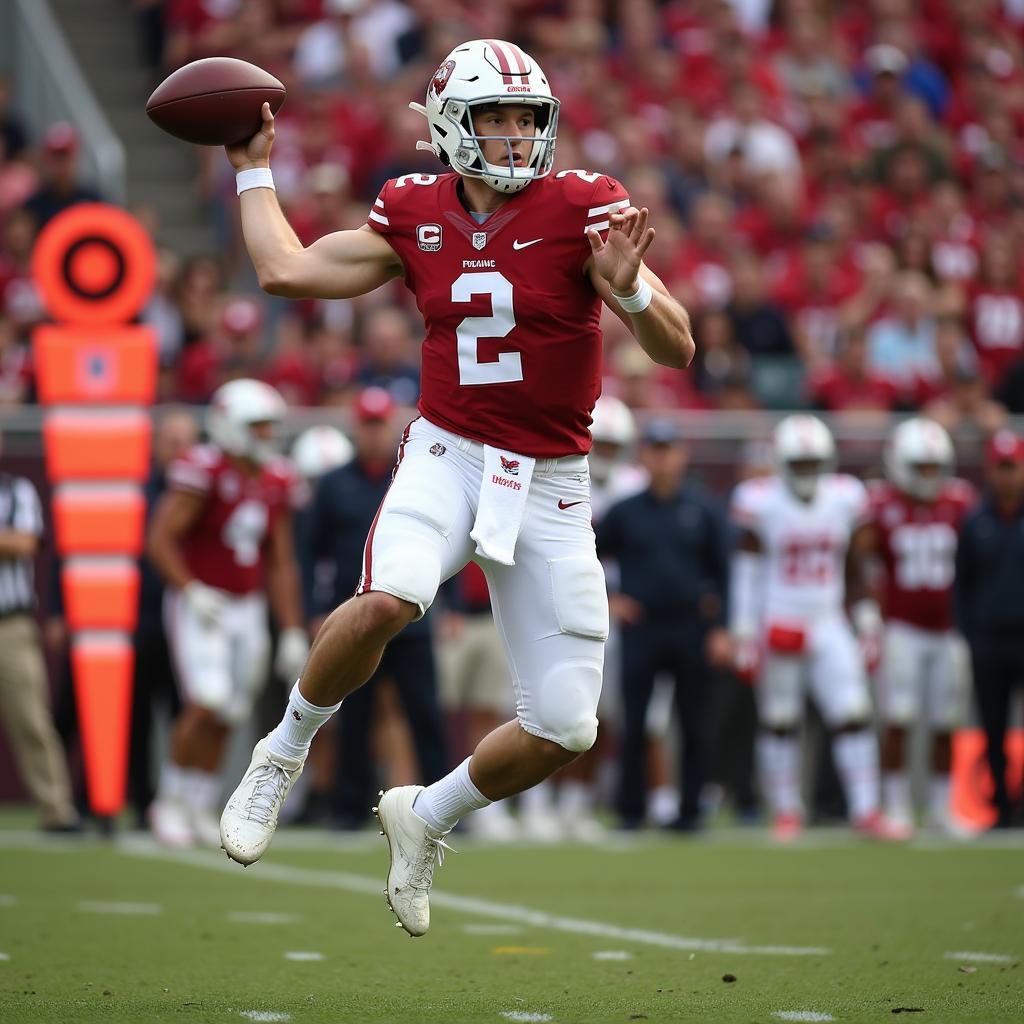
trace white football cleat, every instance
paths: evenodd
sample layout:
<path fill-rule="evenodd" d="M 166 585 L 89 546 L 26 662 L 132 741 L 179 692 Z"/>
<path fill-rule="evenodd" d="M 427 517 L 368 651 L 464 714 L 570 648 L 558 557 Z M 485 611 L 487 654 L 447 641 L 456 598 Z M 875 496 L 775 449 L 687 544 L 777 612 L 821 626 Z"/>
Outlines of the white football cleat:
<path fill-rule="evenodd" d="M 268 737 L 264 737 L 255 746 L 249 768 L 228 801 L 221 816 L 219 832 L 221 846 L 230 858 L 244 865 L 252 864 L 264 854 L 275 832 L 281 807 L 291 787 L 302 772 L 303 762 L 270 753 L 267 748 Z"/>
<path fill-rule="evenodd" d="M 154 801 L 148 810 L 149 823 L 154 836 L 161 845 L 176 848 L 184 848 L 194 846 L 196 839 L 189 810 L 184 803 L 164 796 Z"/>
<path fill-rule="evenodd" d="M 390 852 L 390 867 L 384 892 L 389 907 L 398 919 L 397 924 L 413 936 L 422 936 L 429 928 L 429 896 L 435 864 L 443 863 L 444 851 L 452 849 L 443 841 L 449 830 L 442 833 L 430 827 L 413 809 L 413 803 L 424 786 L 402 786 L 380 793 L 378 805 L 372 809 L 381 824 L 382 833 L 387 839 Z"/>

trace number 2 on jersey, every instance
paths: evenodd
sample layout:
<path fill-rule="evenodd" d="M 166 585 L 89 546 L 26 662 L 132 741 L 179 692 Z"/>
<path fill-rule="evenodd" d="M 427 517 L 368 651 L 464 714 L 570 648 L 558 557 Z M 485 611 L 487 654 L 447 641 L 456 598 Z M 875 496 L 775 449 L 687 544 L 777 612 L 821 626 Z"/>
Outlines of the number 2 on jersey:
<path fill-rule="evenodd" d="M 511 283 L 499 272 L 468 272 L 460 275 L 452 285 L 451 298 L 454 303 L 467 303 L 475 296 L 488 295 L 491 300 L 491 315 L 465 317 L 456 329 L 457 350 L 461 385 L 479 385 L 523 381 L 521 353 L 517 351 L 500 351 L 496 360 L 485 362 L 479 361 L 479 339 L 484 338 L 500 339 L 507 336 L 516 325 L 513 306 L 513 291 Z"/>

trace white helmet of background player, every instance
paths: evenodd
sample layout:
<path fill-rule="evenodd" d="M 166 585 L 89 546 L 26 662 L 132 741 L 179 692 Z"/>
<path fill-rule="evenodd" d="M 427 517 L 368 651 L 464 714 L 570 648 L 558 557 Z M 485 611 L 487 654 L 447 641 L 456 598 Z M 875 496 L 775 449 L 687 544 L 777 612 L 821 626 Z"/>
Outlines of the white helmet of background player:
<path fill-rule="evenodd" d="M 354 449 L 352 444 L 342 432 L 333 426 L 321 424 L 309 428 L 297 437 L 292 449 L 291 457 L 300 474 L 308 480 L 316 479 L 332 469 L 350 462 L 354 456 Z"/>
<path fill-rule="evenodd" d="M 819 419 L 809 414 L 795 414 L 785 418 L 776 426 L 773 436 L 773 447 L 776 469 L 793 494 L 806 501 L 813 498 L 819 477 L 834 468 L 836 451 L 833 437 L 827 426 Z"/>
<path fill-rule="evenodd" d="M 885 467 L 888 478 L 905 494 L 922 501 L 932 501 L 936 499 L 943 485 L 953 473 L 955 455 L 952 440 L 944 428 L 932 420 L 922 417 L 915 417 L 900 424 L 892 433 L 885 454 Z"/>
<path fill-rule="evenodd" d="M 229 454 L 249 459 L 261 465 L 278 453 L 278 445 L 274 439 L 261 438 L 253 430 L 254 425 L 264 423 L 280 424 L 284 417 L 287 406 L 278 391 L 266 383 L 251 379 L 237 379 L 221 386 L 213 395 L 207 417 L 207 431 L 213 443 Z"/>
<path fill-rule="evenodd" d="M 607 480 L 616 462 L 622 458 L 627 448 L 633 444 L 636 438 L 636 427 L 634 417 L 628 406 L 618 398 L 606 394 L 597 400 L 592 416 L 590 431 L 594 446 L 589 457 L 591 475 L 598 484 Z"/>
<path fill-rule="evenodd" d="M 427 116 L 431 142 L 419 142 L 416 147 L 431 151 L 460 175 L 478 177 L 495 190 L 504 193 L 518 192 L 534 179 L 548 175 L 553 165 L 559 103 L 552 95 L 547 79 L 537 63 L 515 44 L 499 40 L 473 40 L 456 47 L 436 71 L 427 89 L 425 106 L 414 102 L 409 106 Z M 502 136 L 477 136 L 472 123 L 473 110 L 497 104 L 517 104 L 535 107 L 535 135 L 515 138 L 533 142 L 531 153 L 523 166 L 513 166 L 511 137 L 505 137 L 509 160 L 495 165 L 484 161 L 481 139 L 493 140 Z"/>

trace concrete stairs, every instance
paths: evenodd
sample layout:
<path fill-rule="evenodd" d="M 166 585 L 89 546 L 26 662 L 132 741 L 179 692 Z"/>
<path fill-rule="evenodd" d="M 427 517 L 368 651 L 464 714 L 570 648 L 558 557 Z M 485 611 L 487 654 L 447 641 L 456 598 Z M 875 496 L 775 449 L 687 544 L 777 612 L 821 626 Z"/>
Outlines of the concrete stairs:
<path fill-rule="evenodd" d="M 145 102 L 155 83 L 140 59 L 135 17 L 129 0 L 48 0 L 67 37 L 68 44 L 126 152 L 128 206 L 147 205 L 158 211 L 158 241 L 184 255 L 213 251 L 213 233 L 195 192 L 196 162 L 193 148 L 161 132 L 145 115 Z"/>

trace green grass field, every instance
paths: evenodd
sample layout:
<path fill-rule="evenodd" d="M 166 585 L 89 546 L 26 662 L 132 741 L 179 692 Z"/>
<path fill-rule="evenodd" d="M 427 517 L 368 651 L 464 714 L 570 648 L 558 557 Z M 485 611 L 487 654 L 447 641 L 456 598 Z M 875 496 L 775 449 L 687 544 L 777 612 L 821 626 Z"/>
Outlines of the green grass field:
<path fill-rule="evenodd" d="M 264 862 L 244 870 L 213 851 L 167 854 L 139 835 L 117 842 L 44 842 L 29 831 L 0 828 L 0 1022 L 224 1022 L 256 1020 L 319 1024 L 347 1022 L 660 1021 L 766 1022 L 781 1020 L 996 1022 L 1024 1021 L 1024 841 L 879 847 L 852 842 L 842 833 L 813 833 L 797 848 L 775 849 L 757 832 L 720 831 L 696 842 L 645 837 L 604 847 L 476 848 L 463 839 L 438 873 L 431 932 L 417 941 L 395 928 L 381 893 L 386 845 L 373 834 L 343 841 L 331 835 L 281 832 Z"/>

